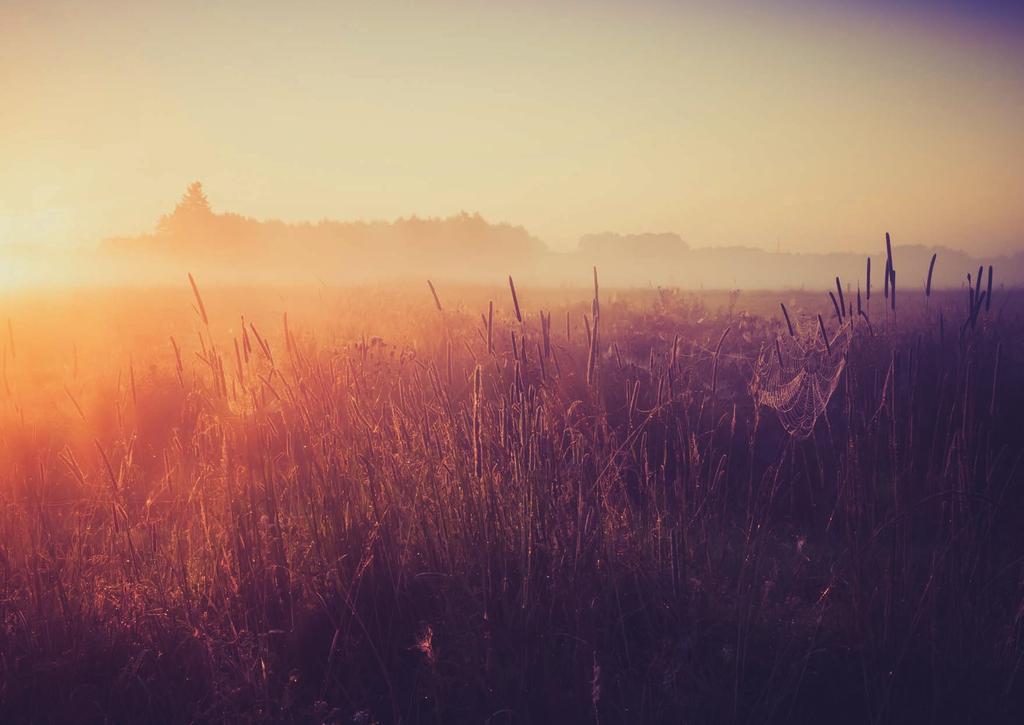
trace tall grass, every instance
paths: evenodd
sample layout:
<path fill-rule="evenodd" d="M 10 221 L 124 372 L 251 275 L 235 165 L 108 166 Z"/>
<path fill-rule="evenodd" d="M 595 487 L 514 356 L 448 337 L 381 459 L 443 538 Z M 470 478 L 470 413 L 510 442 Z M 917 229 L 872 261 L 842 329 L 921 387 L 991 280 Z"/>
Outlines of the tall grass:
<path fill-rule="evenodd" d="M 15 390 L 3 403 L 0 487 L 0 718 L 6 721 L 629 722 L 1012 721 L 1024 715 L 1020 613 L 1024 589 L 1020 463 L 1024 385 L 1019 317 L 983 315 L 972 287 L 971 327 L 948 342 L 913 300 L 901 300 L 901 327 L 854 337 L 842 384 L 811 440 L 791 441 L 768 410 L 756 410 L 747 391 L 751 362 L 763 345 L 776 345 L 781 328 L 763 309 L 735 312 L 663 290 L 653 297 L 598 289 L 596 270 L 592 300 L 561 302 L 510 282 L 511 308 L 488 301 L 496 296 L 444 291 L 444 316 L 434 283 L 414 302 L 374 302 L 376 337 L 338 334 L 367 322 L 361 311 L 330 308 L 331 323 L 309 328 L 282 316 L 279 334 L 267 334 L 191 284 L 196 310 L 192 345 L 180 337 L 132 353 L 143 375 L 75 404 L 81 415 L 46 414 L 22 423 Z M 781 307 L 787 327 L 816 321 L 827 346 L 829 339 L 814 296 Z M 951 294 L 929 295 L 949 314 L 963 315 Z M 15 361 L 12 340 L 9 365 L 22 385 L 33 380 Z M 566 318 L 565 336 L 549 332 L 554 312 Z"/>

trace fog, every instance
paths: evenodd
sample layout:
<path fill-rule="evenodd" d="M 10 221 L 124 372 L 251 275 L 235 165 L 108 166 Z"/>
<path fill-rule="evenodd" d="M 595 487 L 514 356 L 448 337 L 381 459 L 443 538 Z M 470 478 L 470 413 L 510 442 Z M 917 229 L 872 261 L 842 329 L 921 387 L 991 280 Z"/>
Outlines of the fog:
<path fill-rule="evenodd" d="M 520 225 L 490 222 L 478 214 L 463 212 L 443 218 L 404 217 L 391 221 L 322 221 L 297 223 L 257 219 L 212 209 L 200 182 L 194 182 L 170 211 L 155 221 L 151 232 L 137 236 L 109 238 L 94 244 L 68 248 L 10 244 L 1 247 L 0 284 L 10 289 L 23 287 L 177 285 L 191 272 L 207 284 L 238 285 L 341 285 L 434 280 L 439 282 L 496 284 L 510 275 L 533 286 L 572 287 L 589 285 L 592 266 L 599 268 L 604 284 L 616 287 L 678 287 L 691 290 L 832 288 L 836 275 L 852 290 L 866 285 L 866 253 L 790 253 L 747 247 L 704 247 L 692 245 L 674 232 L 624 234 L 603 232 L 584 235 L 573 251 L 555 251 Z M 894 260 L 901 288 L 924 287 L 932 254 L 937 254 L 933 283 L 935 288 L 957 288 L 981 265 L 994 265 L 997 285 L 1024 284 L 1024 253 L 983 257 L 950 248 L 900 244 L 899 230 L 892 230 Z M 885 238 L 864 241 L 877 246 L 876 265 L 884 260 Z M 881 281 L 882 267 L 875 267 L 875 285 Z"/>

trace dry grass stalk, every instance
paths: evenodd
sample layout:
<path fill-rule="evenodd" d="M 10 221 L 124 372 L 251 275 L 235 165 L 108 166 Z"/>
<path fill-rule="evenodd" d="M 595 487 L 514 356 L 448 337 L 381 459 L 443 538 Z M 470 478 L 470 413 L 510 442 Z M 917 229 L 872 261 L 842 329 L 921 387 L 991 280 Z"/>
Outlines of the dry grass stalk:
<path fill-rule="evenodd" d="M 795 332 L 789 315 L 785 304 L 780 302 L 780 306 L 782 310 L 787 326 L 790 337 L 795 337 Z"/>
<path fill-rule="evenodd" d="M 191 273 L 188 273 L 188 279 L 197 304 L 197 312 L 200 316 L 205 326 L 209 326 L 209 321 L 207 315 L 205 306 L 196 283 Z"/>
<path fill-rule="evenodd" d="M 828 353 L 831 354 L 831 344 L 821 315 L 819 313 L 817 317 L 822 338 L 826 347 Z"/>
<path fill-rule="evenodd" d="M 513 279 L 510 275 L 508 280 L 514 305 L 514 310 L 516 318 L 519 323 L 522 323 L 523 321 L 517 294 Z"/>
<path fill-rule="evenodd" d="M 431 281 L 428 278 L 427 283 L 429 288 L 436 306 L 436 308 L 439 312 L 443 312 L 442 306 L 435 288 Z"/>
<path fill-rule="evenodd" d="M 829 296 L 834 308 L 834 310 L 838 323 L 841 324 L 843 317 L 843 312 L 839 302 L 838 302 L 834 293 L 829 290 Z"/>

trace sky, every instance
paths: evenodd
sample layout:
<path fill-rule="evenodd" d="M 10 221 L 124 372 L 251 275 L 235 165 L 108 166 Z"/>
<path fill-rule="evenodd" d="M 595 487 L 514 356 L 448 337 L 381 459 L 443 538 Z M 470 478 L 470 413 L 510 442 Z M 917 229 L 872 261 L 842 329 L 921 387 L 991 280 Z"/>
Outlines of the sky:
<path fill-rule="evenodd" d="M 262 218 L 301 220 L 444 216 L 465 210 L 523 226 L 556 249 L 572 248 L 583 233 L 675 231 L 695 246 L 747 245 L 789 251 L 875 250 L 886 229 L 901 243 L 943 244 L 985 253 L 1024 248 L 1024 15 L 1012 3 L 904 2 L 896 11 L 880 0 L 787 2 L 386 2 L 61 2 L 0 0 L 0 242 L 92 245 L 104 237 L 148 232 L 195 178 L 203 182 L 214 208 Z"/>

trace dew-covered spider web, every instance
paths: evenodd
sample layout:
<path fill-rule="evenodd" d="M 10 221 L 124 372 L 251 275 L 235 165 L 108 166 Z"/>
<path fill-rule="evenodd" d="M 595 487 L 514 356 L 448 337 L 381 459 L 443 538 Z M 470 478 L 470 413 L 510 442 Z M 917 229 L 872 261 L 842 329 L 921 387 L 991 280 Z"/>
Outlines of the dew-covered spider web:
<path fill-rule="evenodd" d="M 838 384 L 846 364 L 846 355 L 852 336 L 852 325 L 847 321 L 830 337 L 829 346 L 825 344 L 818 321 L 815 319 L 797 327 L 792 337 L 786 331 L 775 341 L 762 349 L 756 362 L 750 388 L 755 403 L 773 409 L 785 429 L 794 439 L 805 439 L 811 435 L 818 419 L 824 412 Z"/>

